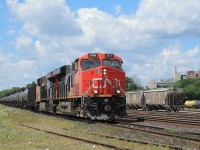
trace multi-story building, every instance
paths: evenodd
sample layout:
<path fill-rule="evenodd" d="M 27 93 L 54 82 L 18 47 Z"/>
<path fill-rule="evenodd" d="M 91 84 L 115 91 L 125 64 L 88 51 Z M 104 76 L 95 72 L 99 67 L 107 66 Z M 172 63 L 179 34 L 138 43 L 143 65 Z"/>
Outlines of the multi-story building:
<path fill-rule="evenodd" d="M 174 82 L 176 82 L 180 80 L 181 80 L 181 75 L 178 71 L 177 73 L 177 69 L 175 65 L 174 76 Z"/>
<path fill-rule="evenodd" d="M 169 79 L 167 80 L 159 80 L 161 81 L 152 80 L 148 81 L 145 85 L 145 88 L 148 89 L 164 88 L 166 88 L 173 87 L 174 81 L 173 83 L 173 79 Z"/>
<path fill-rule="evenodd" d="M 200 77 L 200 70 L 198 71 L 187 71 L 187 78 L 195 78 Z"/>
<path fill-rule="evenodd" d="M 185 75 L 180 75 L 182 74 L 178 72 L 176 66 L 175 67 L 174 73 L 173 75 L 173 79 L 162 80 L 158 81 L 154 80 L 149 80 L 151 81 L 146 82 L 145 87 L 147 89 L 165 88 L 173 87 L 173 84 L 178 81 L 183 79 L 190 78 L 195 78 L 200 77 L 200 70 L 198 71 L 187 71 L 187 74 Z"/>

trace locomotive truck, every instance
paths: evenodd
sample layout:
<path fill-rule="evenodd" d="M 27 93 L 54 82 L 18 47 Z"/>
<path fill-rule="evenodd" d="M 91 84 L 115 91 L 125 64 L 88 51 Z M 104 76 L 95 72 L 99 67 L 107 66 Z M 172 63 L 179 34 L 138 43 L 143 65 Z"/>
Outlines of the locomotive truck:
<path fill-rule="evenodd" d="M 0 99 L 1 103 L 3 103 L 20 107 L 24 107 L 37 110 L 49 112 L 69 115 L 87 118 L 94 120 L 116 120 L 122 117 L 126 116 L 126 109 L 125 86 L 125 73 L 122 68 L 122 59 L 116 55 L 112 54 L 96 53 L 90 53 L 82 56 L 78 58 L 70 65 L 65 65 L 37 79 L 37 84 L 28 89 Z"/>

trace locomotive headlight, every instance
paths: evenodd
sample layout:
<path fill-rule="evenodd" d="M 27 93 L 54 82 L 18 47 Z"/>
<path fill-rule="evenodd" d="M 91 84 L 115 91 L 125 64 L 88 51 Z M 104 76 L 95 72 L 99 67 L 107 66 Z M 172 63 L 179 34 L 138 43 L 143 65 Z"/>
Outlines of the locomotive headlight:
<path fill-rule="evenodd" d="M 97 94 L 99 92 L 96 90 L 94 90 L 94 94 Z"/>
<path fill-rule="evenodd" d="M 120 90 L 116 90 L 116 93 L 119 94 L 122 92 Z"/>
<path fill-rule="evenodd" d="M 105 69 L 103 69 L 103 74 L 106 75 L 107 74 L 107 70 Z"/>

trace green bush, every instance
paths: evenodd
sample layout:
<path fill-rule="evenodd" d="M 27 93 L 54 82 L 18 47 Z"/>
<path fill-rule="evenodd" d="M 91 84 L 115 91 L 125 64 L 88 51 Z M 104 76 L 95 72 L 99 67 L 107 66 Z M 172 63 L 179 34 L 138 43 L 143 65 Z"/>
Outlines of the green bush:
<path fill-rule="evenodd" d="M 189 78 L 187 79 L 181 80 L 175 83 L 175 87 L 178 88 L 182 88 L 184 93 L 184 98 L 185 100 L 200 99 L 200 78 L 195 78 L 193 79 Z"/>

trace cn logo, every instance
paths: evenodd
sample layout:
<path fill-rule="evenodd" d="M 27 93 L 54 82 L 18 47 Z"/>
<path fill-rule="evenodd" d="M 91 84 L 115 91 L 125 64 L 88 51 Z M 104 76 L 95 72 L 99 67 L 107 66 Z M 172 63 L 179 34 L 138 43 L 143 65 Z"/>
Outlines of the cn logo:
<path fill-rule="evenodd" d="M 107 84 L 107 83 L 111 85 L 112 85 L 110 80 L 107 78 L 104 79 L 104 82 L 102 78 L 93 78 L 92 82 L 92 86 L 93 88 L 106 88 Z M 102 83 L 103 83 L 103 87 L 102 87 Z M 99 83 L 100 85 L 97 84 Z M 100 84 L 100 83 L 101 83 L 101 84 Z"/>

